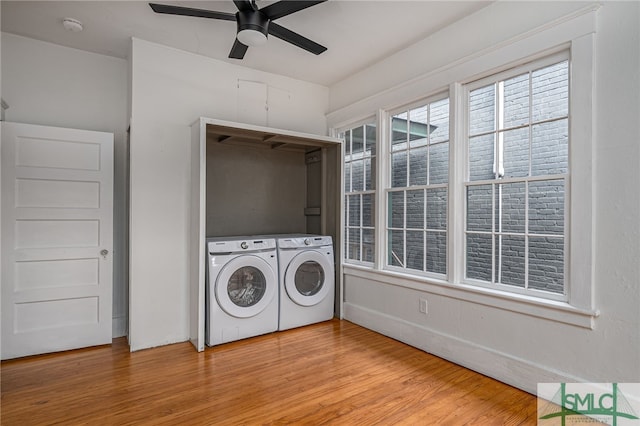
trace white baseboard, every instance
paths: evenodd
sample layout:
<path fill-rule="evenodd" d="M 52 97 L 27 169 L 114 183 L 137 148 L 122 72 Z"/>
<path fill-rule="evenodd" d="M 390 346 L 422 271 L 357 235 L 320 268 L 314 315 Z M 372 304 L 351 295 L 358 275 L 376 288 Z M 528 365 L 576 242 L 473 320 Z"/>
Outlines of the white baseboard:
<path fill-rule="evenodd" d="M 349 303 L 343 303 L 344 319 L 452 362 L 535 395 L 538 383 L 560 383 L 588 382 L 587 380 L 571 376 L 525 360 L 449 335 L 438 332 L 417 324 Z"/>
<path fill-rule="evenodd" d="M 127 321 L 127 316 L 121 316 L 119 317 L 113 317 L 112 322 L 112 338 L 122 337 L 127 335 L 127 328 L 128 330 Z"/>

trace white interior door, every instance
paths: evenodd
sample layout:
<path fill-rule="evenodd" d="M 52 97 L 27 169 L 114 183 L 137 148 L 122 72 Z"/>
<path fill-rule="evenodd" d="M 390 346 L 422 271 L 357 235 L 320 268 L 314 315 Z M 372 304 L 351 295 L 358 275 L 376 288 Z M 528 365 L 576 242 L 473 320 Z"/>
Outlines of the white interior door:
<path fill-rule="evenodd" d="M 1 238 L 2 315 L 1 355 L 4 359 L 110 343 L 112 334 L 113 134 L 106 133 L 3 122 L 1 154 L 2 173 Z"/>

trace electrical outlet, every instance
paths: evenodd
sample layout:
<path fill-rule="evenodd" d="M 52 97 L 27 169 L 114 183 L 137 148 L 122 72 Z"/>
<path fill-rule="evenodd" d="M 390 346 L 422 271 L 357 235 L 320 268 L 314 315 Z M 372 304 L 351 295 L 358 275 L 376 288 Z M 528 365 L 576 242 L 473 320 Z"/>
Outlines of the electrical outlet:
<path fill-rule="evenodd" d="M 424 314 L 426 315 L 428 312 L 428 307 L 427 300 L 422 298 L 420 298 L 419 301 L 419 311 Z"/>

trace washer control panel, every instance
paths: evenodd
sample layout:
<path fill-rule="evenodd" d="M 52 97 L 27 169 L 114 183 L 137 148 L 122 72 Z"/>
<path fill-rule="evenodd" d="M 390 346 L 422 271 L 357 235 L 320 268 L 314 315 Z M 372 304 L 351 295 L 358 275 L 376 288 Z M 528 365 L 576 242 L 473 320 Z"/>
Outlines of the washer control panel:
<path fill-rule="evenodd" d="M 207 249 L 210 254 L 235 253 L 270 250 L 275 249 L 276 245 L 275 239 L 256 239 L 244 238 L 246 239 L 231 240 L 207 241 Z"/>

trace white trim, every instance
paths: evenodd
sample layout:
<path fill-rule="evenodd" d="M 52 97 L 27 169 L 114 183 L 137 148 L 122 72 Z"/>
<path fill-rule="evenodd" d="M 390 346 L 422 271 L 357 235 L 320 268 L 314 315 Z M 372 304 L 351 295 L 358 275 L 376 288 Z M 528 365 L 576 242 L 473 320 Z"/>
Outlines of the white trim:
<path fill-rule="evenodd" d="M 449 167 L 448 225 L 449 229 L 448 242 L 448 277 L 451 282 L 460 282 L 464 275 L 465 248 L 463 244 L 456 243 L 464 240 L 465 226 L 464 220 L 466 213 L 466 189 L 462 184 L 465 180 L 466 172 L 464 167 Z M 450 88 L 450 117 L 456 117 L 460 119 L 450 121 L 450 149 L 449 164 L 467 164 L 467 150 L 464 141 L 467 125 L 462 85 L 458 83 L 451 83 Z M 453 209 L 449 207 L 453 205 L 462 206 L 464 208 Z"/>
<path fill-rule="evenodd" d="M 389 165 L 389 161 L 386 160 L 387 153 L 390 152 L 389 141 L 389 136 L 390 132 L 389 123 L 390 114 L 386 111 L 382 110 L 378 110 L 376 116 L 377 120 L 378 138 L 377 144 L 378 154 L 376 160 L 377 167 L 376 186 L 375 235 L 376 241 L 374 265 L 376 269 L 382 269 L 386 263 L 387 231 L 386 233 L 387 215 L 387 209 L 381 207 L 386 205 L 386 192 L 384 188 L 388 187 Z"/>
<path fill-rule="evenodd" d="M 364 268 L 351 265 L 344 265 L 343 271 L 345 276 L 353 276 L 385 284 L 408 288 L 434 294 L 531 316 L 591 329 L 593 328 L 593 319 L 599 316 L 599 311 L 587 309 L 578 308 L 565 302 L 539 298 L 528 295 L 523 295 L 466 284 L 452 284 L 446 281 L 425 277 L 420 277 L 410 274 L 386 270 L 374 271 L 369 268 Z"/>
<path fill-rule="evenodd" d="M 590 382 L 585 378 L 573 376 L 549 368 L 545 366 L 512 356 L 506 353 L 416 324 L 396 317 L 371 310 L 364 307 L 345 302 L 344 307 L 345 313 L 344 318 L 349 321 L 410 345 L 424 351 L 501 381 L 535 395 L 537 383 L 543 382 L 550 383 L 579 383 Z"/>
<path fill-rule="evenodd" d="M 569 166 L 570 170 L 569 187 L 571 210 L 566 226 L 569 230 L 570 243 L 568 276 L 565 280 L 566 290 L 572 305 L 584 309 L 592 309 L 594 305 L 593 279 L 595 275 L 594 253 L 595 249 L 594 182 L 594 147 L 593 138 L 595 134 L 595 101 L 593 97 L 595 93 L 595 34 L 588 34 L 572 41 L 571 48 L 570 91 Z"/>
<path fill-rule="evenodd" d="M 590 5 L 580 10 L 507 40 L 459 59 L 451 63 L 387 89 L 346 106 L 329 112 L 327 118 L 328 127 L 337 127 L 343 123 L 351 122 L 356 118 L 370 116 L 372 111 L 380 109 L 392 109 L 399 105 L 408 104 L 428 94 L 443 90 L 453 81 L 465 83 L 495 72 L 496 68 L 510 64 L 532 56 L 549 53 L 565 43 L 596 31 L 596 15 L 599 5 Z M 417 99 L 416 94 L 421 94 Z"/>
<path fill-rule="evenodd" d="M 272 134 L 293 139 L 302 142 L 309 140 L 315 143 L 320 142 L 324 142 L 329 145 L 342 144 L 342 140 L 335 137 L 312 134 L 276 128 L 227 121 L 205 117 L 201 117 L 191 124 L 204 126 L 205 130 L 207 125 L 211 125 L 235 130 L 243 132 L 249 131 L 250 132 Z"/>

